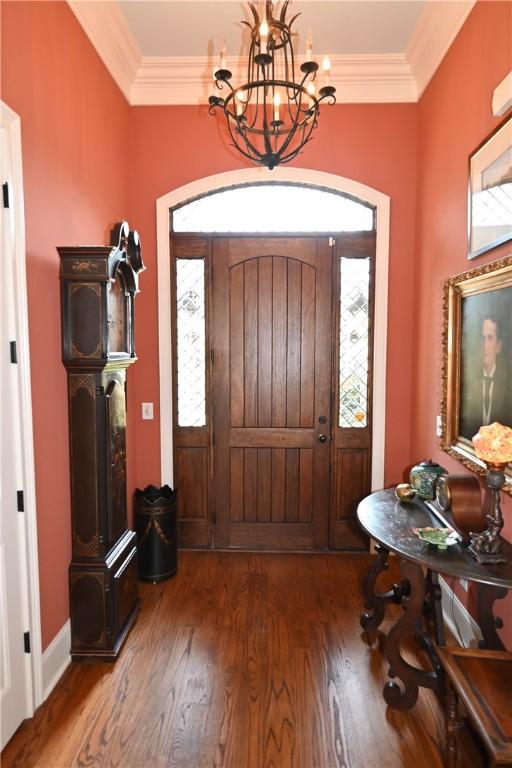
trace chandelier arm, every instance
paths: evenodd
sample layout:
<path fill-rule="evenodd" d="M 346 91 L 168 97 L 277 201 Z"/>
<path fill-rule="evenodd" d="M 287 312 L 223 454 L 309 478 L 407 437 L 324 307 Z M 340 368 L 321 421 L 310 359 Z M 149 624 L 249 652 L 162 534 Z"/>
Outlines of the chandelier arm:
<path fill-rule="evenodd" d="M 255 6 L 252 2 L 248 2 L 249 7 L 253 15 L 254 20 L 254 24 L 256 28 L 259 27 L 260 22 L 259 15 Z"/>
<path fill-rule="evenodd" d="M 318 107 L 321 99 L 327 98 L 327 95 L 318 99 L 309 95 L 305 89 L 295 86 L 297 90 L 314 101 L 314 108 L 308 109 L 301 109 L 300 114 L 304 115 L 303 119 L 296 120 L 296 118 L 292 121 L 297 123 L 299 127 L 304 123 L 309 123 L 312 115 L 311 113 L 318 112 Z M 264 82 L 246 84 L 237 90 L 247 89 L 250 85 L 259 95 L 259 90 L 265 88 Z M 268 80 L 266 86 L 286 86 L 286 82 L 279 80 Z M 251 131 L 263 135 L 263 129 L 254 129 L 255 119 L 251 124 L 247 123 L 246 128 Z M 230 115 L 232 119 L 239 119 L 234 113 L 225 108 L 226 115 Z M 233 100 L 233 95 L 229 94 L 226 100 L 228 106 Z M 259 109 L 259 100 L 258 100 L 256 105 Z M 275 135 L 275 130 L 273 130 L 271 135 Z M 297 110 L 297 115 L 299 114 L 299 110 Z"/>
<path fill-rule="evenodd" d="M 284 152 L 285 152 L 287 147 L 289 146 L 297 132 L 298 125 L 294 124 L 290 130 L 287 137 L 283 142 L 279 149 L 278 155 L 281 157 Z"/>
<path fill-rule="evenodd" d="M 296 122 L 298 116 L 300 112 L 300 99 L 302 92 L 295 82 L 292 83 L 294 84 L 290 83 L 286 88 L 287 98 L 287 104 L 288 114 L 290 119 L 292 123 Z M 292 103 L 294 106 L 294 114 L 292 114 Z"/>
<path fill-rule="evenodd" d="M 335 105 L 336 104 L 336 100 L 335 93 L 328 93 L 321 95 L 319 99 L 318 100 L 318 104 L 323 101 L 327 104 L 331 105 Z"/>
<path fill-rule="evenodd" d="M 254 130 L 254 126 L 256 125 L 258 117 L 260 107 L 259 92 L 259 86 L 254 88 L 256 95 L 256 102 L 254 106 L 252 122 L 247 124 L 247 130 L 252 131 Z"/>
<path fill-rule="evenodd" d="M 312 116 L 316 121 L 316 117 L 319 113 L 319 110 L 317 108 L 305 111 L 304 110 L 304 115 L 303 119 L 297 121 L 297 127 L 301 128 L 304 125 L 310 125 Z"/>
<path fill-rule="evenodd" d="M 229 81 L 230 80 L 220 79 L 216 79 L 215 83 L 217 88 L 219 89 L 219 91 L 223 90 L 224 86 L 228 86 L 231 92 L 234 94 L 235 90 Z"/>
<path fill-rule="evenodd" d="M 315 81 L 317 72 L 316 70 L 314 71 L 306 71 L 303 76 L 299 84 L 299 86 L 303 88 L 307 91 L 306 85 L 305 84 L 309 77 L 312 84 Z"/>
<path fill-rule="evenodd" d="M 280 162 L 284 163 L 288 162 L 293 159 L 299 154 L 302 149 L 313 137 L 311 136 L 314 126 L 311 126 L 305 138 L 304 137 L 306 126 L 304 126 L 303 131 L 303 135 L 298 147 L 290 152 L 288 155 L 280 155 Z"/>
<path fill-rule="evenodd" d="M 234 146 L 243 154 L 250 159 L 257 162 L 261 163 L 263 161 L 261 159 L 262 155 L 249 139 L 245 131 L 240 131 L 238 132 L 241 137 L 245 143 L 249 151 L 248 153 L 242 148 L 236 136 L 233 135 L 232 126 L 229 126 L 230 133 Z"/>
<path fill-rule="evenodd" d="M 272 155 L 272 148 L 269 137 L 269 129 L 267 115 L 267 109 L 266 88 L 264 85 L 263 90 L 263 101 L 262 105 L 263 123 L 263 138 L 265 149 L 267 155 Z M 272 103 L 271 110 L 273 107 Z M 264 71 L 263 74 L 264 77 Z"/>
<path fill-rule="evenodd" d="M 255 42 L 254 37 L 251 36 L 251 43 L 249 53 L 249 57 L 247 67 L 247 83 L 251 83 L 254 79 L 254 65 L 255 67 L 254 56 Z M 252 90 L 247 91 L 247 101 L 249 102 L 251 98 L 252 94 Z"/>
<path fill-rule="evenodd" d="M 315 126 L 315 121 L 302 121 L 302 123 L 294 125 L 288 136 L 281 146 L 279 153 L 281 158 L 282 158 L 287 148 L 290 144 L 298 131 L 302 130 L 302 136 L 298 147 L 293 156 L 295 156 L 300 150 L 309 140 L 312 132 Z"/>
<path fill-rule="evenodd" d="M 234 89 L 232 89 L 232 92 L 228 95 L 224 101 L 223 109 L 226 115 L 231 118 L 238 122 L 238 116 L 236 113 L 236 93 Z"/>
<path fill-rule="evenodd" d="M 254 161 L 259 157 L 259 153 L 256 153 L 254 156 L 246 152 L 242 147 L 237 137 L 233 131 L 233 127 L 230 121 L 228 121 L 228 128 L 231 138 L 233 146 L 239 151 L 243 154 L 250 159 Z M 244 133 L 237 128 L 237 133 L 241 136 L 244 141 L 247 141 Z"/>
<path fill-rule="evenodd" d="M 287 88 L 287 95 L 288 99 L 292 98 L 296 98 L 295 84 L 295 68 L 294 53 L 290 37 L 290 65 L 288 62 L 288 50 L 286 46 L 284 50 L 285 74 L 285 80 L 289 82 L 293 83 L 292 93 L 290 93 L 290 89 Z M 291 78 L 289 73 L 291 70 Z"/>

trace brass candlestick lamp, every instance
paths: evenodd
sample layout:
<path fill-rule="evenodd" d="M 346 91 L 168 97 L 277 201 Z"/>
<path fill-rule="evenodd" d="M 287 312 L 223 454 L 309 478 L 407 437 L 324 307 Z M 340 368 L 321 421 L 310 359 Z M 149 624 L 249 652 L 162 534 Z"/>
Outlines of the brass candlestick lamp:
<path fill-rule="evenodd" d="M 487 468 L 486 483 L 491 492 L 491 506 L 487 516 L 487 528 L 481 533 L 471 535 L 471 541 L 468 551 L 476 558 L 479 563 L 502 563 L 507 561 L 501 552 L 501 542 L 500 533 L 503 527 L 503 519 L 500 503 L 500 492 L 505 483 L 505 469 L 508 463 L 512 461 L 512 429 L 496 422 L 489 426 L 482 426 L 473 440 L 476 455 L 485 462 Z"/>

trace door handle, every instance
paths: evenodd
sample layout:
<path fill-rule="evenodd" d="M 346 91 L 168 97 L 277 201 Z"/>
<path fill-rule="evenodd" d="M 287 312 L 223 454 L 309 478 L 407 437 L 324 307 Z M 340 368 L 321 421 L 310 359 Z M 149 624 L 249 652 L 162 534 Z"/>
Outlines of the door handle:
<path fill-rule="evenodd" d="M 327 436 L 324 434 L 320 434 L 318 437 L 318 441 L 321 443 L 325 443 L 327 440 Z"/>

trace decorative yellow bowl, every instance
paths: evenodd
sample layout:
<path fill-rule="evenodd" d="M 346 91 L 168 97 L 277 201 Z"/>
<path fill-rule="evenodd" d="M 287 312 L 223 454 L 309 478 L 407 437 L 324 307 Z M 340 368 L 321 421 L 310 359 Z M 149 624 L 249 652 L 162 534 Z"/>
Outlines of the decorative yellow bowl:
<path fill-rule="evenodd" d="M 411 501 L 414 497 L 416 493 L 414 489 L 407 483 L 402 483 L 397 485 L 395 490 L 395 494 L 398 500 L 402 502 L 407 502 Z"/>

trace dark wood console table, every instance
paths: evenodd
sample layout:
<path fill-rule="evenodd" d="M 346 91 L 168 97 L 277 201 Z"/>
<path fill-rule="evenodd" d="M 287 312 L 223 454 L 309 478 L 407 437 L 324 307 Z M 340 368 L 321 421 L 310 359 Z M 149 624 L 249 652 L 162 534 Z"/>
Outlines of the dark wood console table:
<path fill-rule="evenodd" d="M 405 610 L 386 636 L 385 653 L 390 666 L 389 676 L 401 678 L 403 689 L 393 682 L 387 682 L 383 693 L 385 701 L 392 709 L 407 710 L 416 702 L 420 685 L 440 692 L 441 667 L 432 637 L 438 645 L 445 645 L 441 606 L 441 592 L 438 580 L 438 573 L 477 583 L 477 619 L 483 636 L 482 647 L 494 650 L 505 650 L 496 630 L 503 624 L 493 613 L 494 601 L 503 598 L 512 587 L 512 544 L 503 542 L 507 563 L 499 565 L 479 565 L 459 543 L 440 551 L 420 540 L 412 529 L 422 527 L 442 527 L 441 523 L 422 501 L 417 498 L 408 503 L 398 502 L 392 488 L 369 495 L 359 505 L 357 514 L 360 524 L 369 536 L 377 542 L 377 556 L 365 580 L 364 588 L 366 609 L 361 618 L 361 627 L 370 632 L 376 631 L 384 617 L 386 606 L 390 603 L 402 604 Z M 400 649 L 402 641 L 412 635 L 418 637 L 429 653 L 432 663 L 432 671 L 417 669 L 403 659 Z M 387 561 L 390 551 L 399 556 L 401 581 L 385 593 L 377 593 L 374 588 L 378 576 L 387 566 Z"/>

